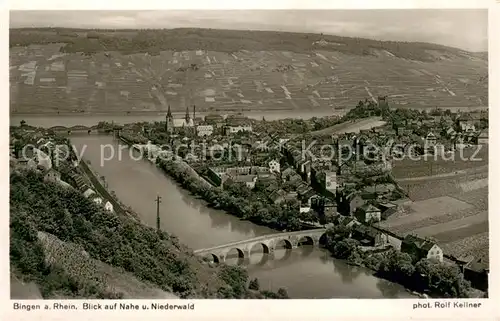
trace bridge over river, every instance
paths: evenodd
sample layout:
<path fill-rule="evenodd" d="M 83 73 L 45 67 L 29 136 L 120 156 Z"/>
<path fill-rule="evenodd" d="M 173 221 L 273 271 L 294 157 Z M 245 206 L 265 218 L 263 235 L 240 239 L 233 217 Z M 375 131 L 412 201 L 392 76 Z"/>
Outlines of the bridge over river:
<path fill-rule="evenodd" d="M 205 202 L 194 197 L 168 177 L 155 165 L 143 160 L 138 160 L 138 152 L 122 153 L 121 157 L 113 157 L 99 166 L 102 160 L 101 146 L 110 144 L 117 151 L 124 144 L 112 135 L 90 135 L 84 134 L 71 136 L 71 142 L 80 154 L 85 149 L 83 158 L 91 163 L 94 170 L 105 178 L 109 190 L 114 192 L 119 200 L 129 206 L 138 214 L 141 222 L 156 229 L 157 219 L 156 204 L 152 198 L 160 192 L 163 201 L 160 205 L 161 229 L 177 236 L 180 242 L 193 249 L 203 249 L 196 252 L 202 256 L 215 254 L 233 266 L 238 247 L 243 255 L 248 255 L 248 246 L 253 247 L 253 252 L 246 267 L 250 278 L 258 278 L 261 288 L 267 290 L 275 290 L 281 287 L 286 288 L 290 296 L 295 299 L 365 298 L 369 299 L 380 298 L 411 297 L 403 287 L 375 277 L 370 271 L 362 268 L 349 266 L 344 261 L 334 259 L 329 252 L 317 246 L 307 246 L 303 242 L 318 242 L 325 230 L 318 228 L 299 232 L 281 233 L 263 226 L 259 226 L 222 211 L 208 207 Z M 54 118 L 46 119 L 45 127 L 50 127 L 61 123 Z M 263 254 L 264 244 L 270 252 L 275 249 L 273 257 Z M 93 124 L 106 120 L 99 116 L 87 122 Z M 283 250 L 282 244 L 289 247 L 304 245 L 294 250 Z M 83 117 L 79 116 L 73 123 L 82 123 Z M 139 121 L 138 117 L 128 117 L 134 121 Z M 30 125 L 31 119 L 25 119 Z M 64 125 L 73 124 L 67 121 Z M 131 181 L 135 184 L 126 184 Z M 238 242 L 234 240 L 247 240 Z"/>
<path fill-rule="evenodd" d="M 224 262 L 231 250 L 236 250 L 240 260 L 244 260 L 250 258 L 252 249 L 256 246 L 261 246 L 264 253 L 272 257 L 278 245 L 283 244 L 286 249 L 292 249 L 297 247 L 302 244 L 305 244 L 318 246 L 323 243 L 326 231 L 325 227 L 320 229 L 308 230 L 289 232 L 285 232 L 261 236 L 245 240 L 230 243 L 209 248 L 201 249 L 194 251 L 194 254 L 205 257 L 211 257 L 215 263 Z"/>

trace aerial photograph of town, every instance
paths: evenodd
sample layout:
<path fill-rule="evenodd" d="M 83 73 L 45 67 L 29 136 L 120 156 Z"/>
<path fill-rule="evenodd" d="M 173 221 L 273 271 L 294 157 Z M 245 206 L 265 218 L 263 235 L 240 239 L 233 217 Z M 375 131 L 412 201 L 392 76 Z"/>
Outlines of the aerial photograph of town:
<path fill-rule="evenodd" d="M 488 14 L 486 9 L 393 10 L 157 11 L 11 11 L 9 33 L 10 105 L 10 299 L 313 299 L 488 298 L 489 267 L 488 184 Z"/>

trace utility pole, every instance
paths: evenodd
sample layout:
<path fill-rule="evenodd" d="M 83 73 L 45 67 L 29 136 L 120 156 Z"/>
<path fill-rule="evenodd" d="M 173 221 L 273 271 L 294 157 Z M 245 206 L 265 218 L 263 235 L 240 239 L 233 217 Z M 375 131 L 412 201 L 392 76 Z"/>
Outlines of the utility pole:
<path fill-rule="evenodd" d="M 157 205 L 157 220 L 156 222 L 157 226 L 157 230 L 158 232 L 162 231 L 160 229 L 160 221 L 159 206 L 161 202 L 161 197 L 159 196 L 158 195 L 155 201 Z"/>

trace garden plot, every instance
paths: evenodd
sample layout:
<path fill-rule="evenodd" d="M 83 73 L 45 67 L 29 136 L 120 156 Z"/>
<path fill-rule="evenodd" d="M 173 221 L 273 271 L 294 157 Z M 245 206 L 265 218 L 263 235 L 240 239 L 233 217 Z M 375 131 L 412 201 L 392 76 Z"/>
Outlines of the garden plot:
<path fill-rule="evenodd" d="M 451 239 L 447 233 L 459 231 L 465 232 L 467 228 L 471 228 L 476 231 L 473 233 L 464 233 L 460 238 L 480 233 L 487 231 L 488 213 L 487 211 L 483 211 L 471 216 L 460 219 L 453 220 L 443 223 L 428 226 L 421 228 L 416 229 L 411 232 L 421 236 L 431 236 L 435 238 L 440 237 L 439 242 L 447 242 L 454 241 L 457 239 Z M 483 225 L 483 226 L 477 230 L 475 229 Z M 484 226 L 486 222 L 486 229 Z"/>
<path fill-rule="evenodd" d="M 464 237 L 463 239 L 452 242 L 441 244 L 440 245 L 443 250 L 446 254 L 453 255 L 454 257 L 469 256 L 471 255 L 477 258 L 481 258 L 486 261 L 489 261 L 489 234 L 487 231 L 482 233 L 467 237 Z"/>
<path fill-rule="evenodd" d="M 393 173 L 396 178 L 405 179 L 403 178 L 430 176 L 440 174 L 457 172 L 463 170 L 471 170 L 475 173 L 480 172 L 487 172 L 488 158 L 488 147 L 482 147 L 476 152 L 476 148 L 465 149 L 461 151 L 456 151 L 454 157 L 454 161 L 447 160 L 440 157 L 437 158 L 431 157 L 427 160 L 423 158 L 418 160 L 407 159 L 395 161 L 393 163 Z"/>
<path fill-rule="evenodd" d="M 460 183 L 459 185 L 461 189 L 465 192 L 469 192 L 475 190 L 484 188 L 488 186 L 488 178 L 484 178 L 484 179 L 475 180 L 467 182 Z"/>
<path fill-rule="evenodd" d="M 390 218 L 382 223 L 380 225 L 387 227 L 394 227 L 412 224 L 429 218 L 437 217 L 462 210 L 474 208 L 473 206 L 467 203 L 448 196 L 443 196 L 415 202 L 410 205 L 410 214 L 396 218 Z"/>
<path fill-rule="evenodd" d="M 488 231 L 488 225 L 489 225 L 487 220 L 481 222 L 458 228 L 450 230 L 445 230 L 439 233 L 433 234 L 432 237 L 437 240 L 438 243 L 446 243 L 455 242 L 465 238 L 477 235 Z"/>
<path fill-rule="evenodd" d="M 317 131 L 311 132 L 312 135 L 322 135 L 338 133 L 337 134 L 345 133 L 358 132 L 364 129 L 368 129 L 381 126 L 386 123 L 379 118 L 381 117 L 372 117 L 350 123 L 343 123 L 336 125 Z"/>

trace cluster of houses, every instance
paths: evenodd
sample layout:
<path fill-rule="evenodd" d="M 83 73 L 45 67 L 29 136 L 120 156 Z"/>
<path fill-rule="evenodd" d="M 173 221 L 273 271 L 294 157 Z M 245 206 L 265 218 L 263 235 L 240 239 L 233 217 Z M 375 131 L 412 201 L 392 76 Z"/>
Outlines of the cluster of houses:
<path fill-rule="evenodd" d="M 251 123 L 239 114 L 226 119 L 218 115 L 209 115 L 196 126 L 186 112 L 186 117 L 177 127 L 191 127 L 193 133 L 187 141 L 203 136 L 217 136 L 217 142 L 228 149 L 238 148 L 243 157 L 238 165 L 222 161 L 209 167 L 206 177 L 212 184 L 221 188 L 229 182 L 242 182 L 249 188 L 264 188 L 270 202 L 280 204 L 290 200 L 299 200 L 301 212 L 315 211 L 324 223 L 343 224 L 352 228 L 352 238 L 359 240 L 362 245 L 373 250 L 384 249 L 390 246 L 410 254 L 416 261 L 425 258 L 446 262 L 447 258 L 440 247 L 434 241 L 411 235 L 401 237 L 378 227 L 376 223 L 400 211 L 409 200 L 393 181 L 384 179 L 392 170 L 391 157 L 408 152 L 411 145 L 411 153 L 420 155 L 437 152 L 436 146 L 443 144 L 445 149 L 452 150 L 462 144 L 487 144 L 487 114 L 466 114 L 456 117 L 446 115 L 422 120 L 406 120 L 404 125 L 392 124 L 354 133 L 347 133 L 334 136 L 314 137 L 316 143 L 307 154 L 284 138 L 267 140 L 259 133 L 245 136 L 246 141 L 232 145 L 224 141 L 223 135 L 229 137 L 240 132 L 252 132 Z M 472 259 L 460 261 L 454 259 L 453 264 L 458 263 L 467 278 L 477 280 L 475 286 L 481 288 L 488 271 L 487 265 Z M 393 154 L 383 154 L 383 147 L 371 152 L 369 160 L 354 156 L 363 155 L 368 145 L 384 147 L 390 141 L 402 148 L 390 150 Z M 333 145 L 333 150 L 341 154 L 341 158 L 326 159 L 318 152 L 324 144 Z M 274 150 L 279 152 L 271 158 L 269 156 Z M 353 153 L 351 158 L 345 153 Z"/>
<path fill-rule="evenodd" d="M 216 186 L 223 187 L 225 182 L 229 180 L 233 182 L 241 182 L 247 184 L 245 185 L 251 189 L 254 188 L 258 178 L 263 178 L 270 177 L 273 172 L 270 167 L 256 166 L 241 166 L 237 167 L 221 166 L 218 167 L 212 167 L 208 168 L 207 175 L 208 177 Z M 276 163 L 276 161 L 271 161 L 272 164 Z"/>
<path fill-rule="evenodd" d="M 426 147 L 432 147 L 438 142 L 444 146 L 446 150 L 452 150 L 470 145 L 481 145 L 488 144 L 488 111 L 479 111 L 477 112 L 462 113 L 455 115 L 451 114 L 447 114 L 439 116 L 430 116 L 426 119 L 421 120 L 411 119 L 407 120 L 403 123 L 394 123 L 391 129 L 384 132 L 396 138 L 400 142 L 407 142 L 421 145 L 423 149 Z M 415 132 L 423 132 L 420 136 Z"/>
<path fill-rule="evenodd" d="M 451 126 L 446 129 L 443 136 L 448 138 L 455 142 L 455 145 L 472 144 L 480 144 L 478 145 L 488 144 L 488 112 L 477 112 L 475 113 L 468 113 L 457 116 L 455 128 Z"/>
<path fill-rule="evenodd" d="M 391 170 L 390 164 L 381 158 L 374 157 L 372 162 L 368 164 L 364 161 L 355 157 L 351 160 L 347 160 L 340 164 L 338 159 L 326 159 L 315 157 L 314 153 L 304 154 L 297 148 L 288 145 L 284 150 L 285 157 L 299 177 L 321 196 L 321 205 L 320 212 L 327 214 L 336 214 L 336 212 L 349 216 L 358 215 L 358 219 L 363 222 L 377 222 L 391 214 L 397 206 L 391 202 L 394 198 L 394 193 L 397 188 L 392 182 L 376 183 L 376 180 L 385 177 Z M 339 142 L 339 138 L 332 141 L 336 149 L 341 151 L 339 143 L 345 146 L 349 146 L 360 143 L 359 137 L 346 137 Z M 362 178 L 371 178 L 374 183 L 370 184 L 363 184 Z"/>
<path fill-rule="evenodd" d="M 174 118 L 171 112 L 170 106 L 168 106 L 168 110 L 165 119 L 165 131 L 171 135 L 173 135 L 181 131 L 186 135 L 201 137 L 208 137 L 214 134 L 222 134 L 224 135 L 235 134 L 239 132 L 252 132 L 253 129 L 251 123 L 248 118 L 240 114 L 228 116 L 225 120 L 222 115 L 216 114 L 209 114 L 204 119 L 200 117 L 196 118 L 196 108 L 194 105 L 192 118 L 189 112 L 189 107 L 186 108 L 186 112 L 184 118 Z"/>
<path fill-rule="evenodd" d="M 65 188 L 74 188 L 81 192 L 83 196 L 102 206 L 106 210 L 110 212 L 114 212 L 113 205 L 98 193 L 93 190 L 85 177 L 78 172 L 78 162 L 74 161 L 70 161 L 70 151 L 68 145 L 55 144 L 52 140 L 41 137 L 39 138 L 33 135 L 33 143 L 29 148 L 25 148 L 16 151 L 15 145 L 15 138 L 11 143 L 10 160 L 12 165 L 38 171 L 44 175 L 44 181 L 58 184 Z M 65 170 L 69 170 L 68 176 L 71 180 L 71 184 L 61 179 L 61 174 L 60 170 Z M 71 166 L 63 167 L 62 164 L 67 164 Z"/>
<path fill-rule="evenodd" d="M 488 281 L 489 267 L 487 262 L 480 258 L 475 258 L 472 256 L 457 258 L 446 256 L 442 248 L 434 241 L 411 234 L 401 237 L 390 232 L 379 228 L 376 226 L 363 224 L 358 221 L 354 217 L 338 215 L 333 223 L 335 225 L 342 225 L 348 227 L 351 231 L 350 238 L 360 241 L 362 251 L 373 253 L 382 252 L 392 248 L 400 251 L 409 254 L 414 264 L 423 259 L 428 259 L 450 265 L 456 265 L 464 275 L 464 278 L 469 281 L 474 288 L 484 291 L 488 291 Z"/>
<path fill-rule="evenodd" d="M 104 207 L 105 211 L 114 212 L 114 208 L 112 204 L 109 200 L 105 200 L 103 196 L 102 196 L 91 188 L 89 183 L 87 183 L 85 178 L 81 174 L 76 171 L 73 171 L 69 174 L 75 186 L 75 188 L 83 194 L 83 196 L 92 201 L 96 204 Z"/>
<path fill-rule="evenodd" d="M 301 176 L 296 173 L 295 169 L 287 166 L 282 172 L 282 165 L 279 160 L 270 160 L 266 166 L 239 166 L 235 167 L 227 166 L 209 167 L 207 173 L 207 177 L 212 184 L 224 189 L 224 184 L 230 182 L 237 182 L 244 183 L 248 188 L 253 189 L 257 183 L 264 188 L 265 195 L 267 195 L 270 201 L 275 204 L 280 204 L 290 200 L 298 200 L 300 204 L 300 212 L 308 212 L 314 208 L 318 195 L 311 186 L 302 180 Z M 332 213 L 335 208 L 332 207 Z"/>

